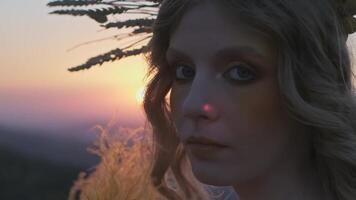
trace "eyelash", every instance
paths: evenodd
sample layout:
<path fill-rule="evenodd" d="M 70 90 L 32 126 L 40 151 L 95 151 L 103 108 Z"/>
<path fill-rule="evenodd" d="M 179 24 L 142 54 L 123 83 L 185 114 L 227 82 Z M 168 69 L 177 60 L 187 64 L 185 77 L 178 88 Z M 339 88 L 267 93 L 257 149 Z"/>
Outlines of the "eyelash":
<path fill-rule="evenodd" d="M 249 67 L 245 67 L 248 65 L 244 63 L 239 63 L 234 65 L 235 66 L 246 66 L 244 67 L 232 67 L 225 72 L 223 76 L 228 78 L 230 80 L 236 83 L 236 82 L 240 84 L 245 84 L 252 81 L 256 79 L 256 74 L 255 74 L 253 69 L 252 71 Z M 238 68 L 246 69 L 250 75 L 251 76 L 253 76 L 253 78 L 249 78 L 248 80 L 235 80 L 237 79 L 227 77 L 233 69 L 240 69 Z M 185 78 L 181 79 L 177 78 L 176 75 L 177 69 L 180 69 L 179 66 L 187 66 L 183 64 L 176 64 L 178 65 L 174 65 L 173 70 L 173 76 L 174 76 L 176 81 L 179 82 L 185 82 L 189 80 L 183 79 Z"/>

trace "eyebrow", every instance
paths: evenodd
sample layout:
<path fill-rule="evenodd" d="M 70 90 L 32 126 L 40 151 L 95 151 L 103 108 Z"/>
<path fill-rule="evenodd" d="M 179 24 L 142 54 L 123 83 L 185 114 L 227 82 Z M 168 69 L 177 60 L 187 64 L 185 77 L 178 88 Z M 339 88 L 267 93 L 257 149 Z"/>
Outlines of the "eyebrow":
<path fill-rule="evenodd" d="M 217 51 L 215 55 L 215 59 L 219 58 L 228 59 L 232 57 L 237 58 L 241 58 L 242 59 L 247 57 L 252 58 L 256 58 L 259 60 L 266 60 L 265 56 L 264 56 L 254 48 L 250 46 L 231 46 Z M 166 56 L 167 58 L 172 55 L 173 56 L 178 56 L 183 58 L 189 60 L 189 56 L 184 53 L 184 51 L 177 49 L 173 47 L 169 47 L 167 51 L 166 52 Z"/>

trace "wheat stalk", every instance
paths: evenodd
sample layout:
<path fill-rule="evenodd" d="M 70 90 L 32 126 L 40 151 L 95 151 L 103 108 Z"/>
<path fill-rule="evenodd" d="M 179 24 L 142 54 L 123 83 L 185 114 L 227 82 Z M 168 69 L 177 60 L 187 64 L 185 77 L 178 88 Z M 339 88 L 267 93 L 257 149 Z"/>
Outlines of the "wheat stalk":
<path fill-rule="evenodd" d="M 119 47 L 102 54 L 90 58 L 83 64 L 73 67 L 68 68 L 68 71 L 73 72 L 91 68 L 96 65 L 101 65 L 107 62 L 111 62 L 119 60 L 125 57 L 133 56 L 141 54 L 145 52 L 145 45 L 139 48 L 129 50 L 129 48 L 133 47 L 140 43 L 142 43 L 151 37 L 152 30 L 152 26 L 157 15 L 157 11 L 151 9 L 158 9 L 162 0 L 148 0 L 144 1 L 132 0 L 110 0 L 112 1 L 104 0 L 57 0 L 47 3 L 47 6 L 53 8 L 60 8 L 48 13 L 51 14 L 77 16 L 86 16 L 96 21 L 104 30 L 108 29 L 117 28 L 119 32 L 125 28 L 134 28 L 130 33 L 126 33 L 123 37 L 118 37 L 119 34 L 108 38 L 104 38 L 86 42 L 77 45 L 70 50 L 90 43 L 97 42 L 109 39 L 119 39 L 117 40 L 129 39 L 143 34 L 146 35 L 143 39 L 139 39 L 124 47 Z M 143 18 L 130 19 L 123 21 L 116 21 L 110 20 L 108 16 L 122 15 L 124 14 L 139 14 L 148 15 L 154 18 L 141 17 Z"/>

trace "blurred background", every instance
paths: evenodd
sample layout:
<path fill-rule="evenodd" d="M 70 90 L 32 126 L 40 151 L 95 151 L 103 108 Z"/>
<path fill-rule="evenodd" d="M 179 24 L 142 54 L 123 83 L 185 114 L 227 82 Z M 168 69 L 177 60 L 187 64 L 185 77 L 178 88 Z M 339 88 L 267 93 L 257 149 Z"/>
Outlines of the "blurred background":
<path fill-rule="evenodd" d="M 89 58 L 119 47 L 116 40 L 105 40 L 69 50 L 79 44 L 111 36 L 117 34 L 118 30 L 102 30 L 96 22 L 86 17 L 61 16 L 47 14 L 52 10 L 45 5 L 50 1 L 44 0 L 0 0 L 0 27 L 0 199 L 9 200 L 17 199 L 21 200 L 34 199 L 65 199 L 71 185 L 81 171 L 89 171 L 98 161 L 98 157 L 87 152 L 87 148 L 97 136 L 97 132 L 89 129 L 98 124 L 105 125 L 115 114 L 120 127 L 138 127 L 143 125 L 144 117 L 141 103 L 146 65 L 142 56 L 134 56 L 87 70 L 76 72 L 68 72 L 68 68 L 84 63 Z"/>
<path fill-rule="evenodd" d="M 98 124 L 104 125 L 115 115 L 121 127 L 138 127 L 143 125 L 145 119 L 141 105 L 144 85 L 144 76 L 147 70 L 147 66 L 142 56 L 132 56 L 112 63 L 108 63 L 78 72 L 68 72 L 68 68 L 84 63 L 87 59 L 118 47 L 118 42 L 114 40 L 106 40 L 91 43 L 75 48 L 79 45 L 89 41 L 98 40 L 117 34 L 118 30 L 102 30 L 96 22 L 86 17 L 61 16 L 47 14 L 52 10 L 45 5 L 50 1 L 44 0 L 0 0 L 0 27 L 0 199 L 17 199 L 21 200 L 34 199 L 66 199 L 69 190 L 80 171 L 90 171 L 99 160 L 96 156 L 89 153 L 87 149 L 93 142 L 97 135 L 91 128 Z M 348 44 L 351 49 L 355 46 L 354 35 L 348 39 Z"/>

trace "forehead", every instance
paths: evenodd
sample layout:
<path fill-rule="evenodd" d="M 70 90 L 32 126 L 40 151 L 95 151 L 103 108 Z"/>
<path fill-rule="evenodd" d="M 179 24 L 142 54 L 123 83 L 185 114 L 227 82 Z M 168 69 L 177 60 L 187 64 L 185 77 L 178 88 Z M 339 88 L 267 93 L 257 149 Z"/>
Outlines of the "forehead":
<path fill-rule="evenodd" d="M 270 39 L 253 27 L 248 25 L 247 22 L 240 20 L 236 17 L 232 18 L 225 14 L 222 9 L 209 1 L 204 1 L 204 3 L 200 3 L 188 9 L 186 13 L 182 17 L 180 22 L 173 32 L 170 38 L 170 43 L 169 48 L 178 49 L 189 55 L 193 55 L 194 57 L 213 56 L 218 51 L 227 47 L 236 46 L 250 47 L 260 54 L 269 57 L 273 57 L 276 51 L 274 46 Z"/>

